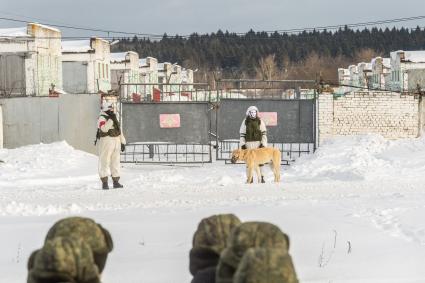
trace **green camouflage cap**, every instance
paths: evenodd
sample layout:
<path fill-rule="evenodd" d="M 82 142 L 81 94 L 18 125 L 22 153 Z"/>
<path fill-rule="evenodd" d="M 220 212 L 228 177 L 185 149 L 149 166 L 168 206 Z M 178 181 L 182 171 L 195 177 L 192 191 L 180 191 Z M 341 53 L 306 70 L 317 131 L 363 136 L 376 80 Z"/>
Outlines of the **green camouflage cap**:
<path fill-rule="evenodd" d="M 106 254 L 113 250 L 113 244 L 112 239 L 109 232 L 100 225 L 91 219 L 82 217 L 69 217 L 58 221 L 51 227 L 46 236 L 46 241 L 52 239 L 56 237 L 65 237 L 70 236 L 83 239 L 88 243 L 93 253 L 100 254 Z"/>
<path fill-rule="evenodd" d="M 198 228 L 194 234 L 193 241 L 193 248 L 202 247 L 209 248 L 220 254 L 223 249 L 227 246 L 227 241 L 228 237 L 233 229 L 241 223 L 238 217 L 232 214 L 221 214 L 215 215 L 202 219 L 198 226 Z"/>
<path fill-rule="evenodd" d="M 57 237 L 51 240 L 47 240 L 42 248 L 31 255 L 28 265 L 29 270 L 27 283 L 33 283 L 56 282 L 85 283 L 100 283 L 100 277 L 98 269 L 93 258 L 93 254 L 88 244 L 85 243 L 84 240 L 72 237 Z"/>
<path fill-rule="evenodd" d="M 249 248 L 243 257 L 234 276 L 233 283 L 298 283 L 298 281 L 294 266 L 290 255 L 281 249 L 259 248 Z"/>
<path fill-rule="evenodd" d="M 228 247 L 221 253 L 219 263 L 217 269 L 217 283 L 231 283 L 233 279 L 233 276 L 245 252 L 250 248 L 262 247 L 263 248 L 274 248 L 287 253 L 289 249 L 289 237 L 279 229 L 280 228 L 270 223 L 262 222 L 247 222 L 240 225 L 234 229 L 229 237 Z"/>
<path fill-rule="evenodd" d="M 193 247 L 190 252 L 190 272 L 193 274 L 202 269 L 217 265 L 220 254 L 227 245 L 228 236 L 230 235 L 232 230 L 241 223 L 237 216 L 230 214 L 222 214 L 218 215 L 215 215 L 202 219 L 193 237 Z"/>

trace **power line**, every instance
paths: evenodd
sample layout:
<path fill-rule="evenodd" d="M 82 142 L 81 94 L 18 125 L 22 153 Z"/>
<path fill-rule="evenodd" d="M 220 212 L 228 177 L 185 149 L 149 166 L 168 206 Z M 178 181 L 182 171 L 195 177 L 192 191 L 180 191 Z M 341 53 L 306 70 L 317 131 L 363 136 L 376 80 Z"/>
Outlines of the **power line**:
<path fill-rule="evenodd" d="M 152 34 L 137 33 L 133 32 L 120 31 L 110 30 L 95 28 L 87 28 L 75 26 L 67 25 L 61 25 L 50 23 L 43 22 L 39 22 L 39 24 L 45 25 L 62 28 L 69 29 L 79 30 L 90 31 L 101 32 L 109 34 L 109 33 L 116 34 L 120 34 L 135 35 L 145 37 L 162 37 L 162 35 Z M 28 21 L 21 20 L 17 19 L 2 17 L 0 17 L 0 20 L 10 21 L 24 23 L 28 23 Z"/>
<path fill-rule="evenodd" d="M 32 21 L 36 20 L 37 21 L 46 21 L 51 23 L 65 25 L 70 25 L 71 27 L 71 24 L 66 23 L 57 21 L 55 20 L 38 18 L 36 17 L 30 17 L 23 15 L 12 13 L 8 11 L 2 10 L 0 10 L 0 14 L 6 15 L 9 16 L 17 17 L 31 20 Z M 91 28 L 89 27 L 83 27 L 86 28 Z"/>
<path fill-rule="evenodd" d="M 297 34 L 303 32 L 308 32 L 330 30 L 339 30 L 337 29 L 348 27 L 348 28 L 365 27 L 369 26 L 403 22 L 417 20 L 425 19 L 425 16 L 413 16 L 415 17 L 410 17 L 390 19 L 384 20 L 364 22 L 348 24 L 333 25 L 312 27 L 289 29 L 283 29 L 271 31 L 263 31 L 269 35 L 275 33 L 284 34 Z M 164 34 L 155 34 L 149 33 L 131 32 L 125 31 L 111 30 L 99 28 L 91 28 L 66 24 L 58 24 L 46 22 L 40 22 L 40 24 L 67 29 L 100 32 L 108 34 L 108 38 L 110 34 L 122 34 L 134 36 L 137 36 L 154 39 L 159 39 L 163 38 Z M 28 22 L 23 20 L 12 18 L 4 17 L 0 17 L 0 20 L 17 22 L 24 23 Z M 177 35 L 175 36 L 167 36 L 167 38 L 188 38 L 192 35 Z M 245 35 L 248 33 L 231 33 L 237 35 Z"/>
<path fill-rule="evenodd" d="M 321 30 L 332 29 L 332 30 L 346 27 L 350 28 L 357 27 L 361 27 L 391 23 L 395 23 L 402 22 L 417 20 L 425 19 L 425 16 L 417 16 L 413 17 L 399 18 L 393 19 L 374 21 L 364 22 L 349 24 L 332 25 L 326 26 L 311 27 L 305 28 L 296 29 L 278 30 L 275 32 L 282 33 L 288 33 L 297 32 L 308 31 Z M 276 31 L 266 31 L 271 33 Z"/>

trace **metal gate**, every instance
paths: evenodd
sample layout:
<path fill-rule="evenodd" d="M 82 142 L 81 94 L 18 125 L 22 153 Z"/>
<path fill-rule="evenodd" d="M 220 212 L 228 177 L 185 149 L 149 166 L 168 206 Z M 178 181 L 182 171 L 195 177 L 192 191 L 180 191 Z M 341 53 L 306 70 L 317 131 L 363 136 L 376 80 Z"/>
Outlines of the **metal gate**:
<path fill-rule="evenodd" d="M 126 96 L 121 97 L 121 106 L 122 126 L 127 142 L 125 153 L 121 155 L 122 162 L 135 163 L 208 163 L 212 162 L 212 152 L 210 131 L 211 127 L 211 113 L 213 109 L 208 101 L 193 101 L 189 100 L 181 101 L 163 101 L 141 100 L 133 101 L 134 96 L 130 98 Z M 134 84 L 143 89 L 150 84 Z M 176 97 L 188 97 L 175 92 Z M 124 88 L 128 88 L 129 84 L 126 83 Z"/>
<path fill-rule="evenodd" d="M 219 87 L 217 94 L 219 101 L 216 119 L 216 139 L 217 147 L 216 160 L 229 160 L 231 151 L 239 147 L 239 130 L 248 107 L 254 105 L 258 107 L 262 118 L 266 124 L 269 145 L 280 149 L 282 153 L 282 162 L 287 164 L 303 154 L 308 154 L 315 151 L 317 130 L 316 117 L 316 93 L 314 89 L 314 81 L 268 81 L 246 80 L 225 80 L 217 82 Z"/>
<path fill-rule="evenodd" d="M 26 89 L 25 66 L 25 54 L 11 54 L 5 53 L 0 56 L 0 97 L 19 96 L 26 96 Z"/>

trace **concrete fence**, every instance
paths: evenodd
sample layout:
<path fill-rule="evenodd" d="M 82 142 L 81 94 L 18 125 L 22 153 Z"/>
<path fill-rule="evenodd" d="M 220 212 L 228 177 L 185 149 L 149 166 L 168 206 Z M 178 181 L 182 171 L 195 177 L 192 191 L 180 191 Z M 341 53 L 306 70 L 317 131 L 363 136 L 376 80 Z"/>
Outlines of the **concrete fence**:
<path fill-rule="evenodd" d="M 100 97 L 96 95 L 78 94 L 80 95 L 66 94 L 59 97 L 26 97 L 8 98 L 0 99 L 0 113 L 3 112 L 0 116 L 0 144 L 6 148 L 14 148 L 31 144 L 48 143 L 64 140 L 77 149 L 83 150 L 92 153 L 97 152 L 93 143 L 95 136 L 97 119 L 100 107 Z"/>
<path fill-rule="evenodd" d="M 418 137 L 424 127 L 425 118 L 424 109 L 424 103 L 420 97 L 411 95 L 402 95 L 398 93 L 382 92 L 353 92 L 341 97 L 335 97 L 331 94 L 324 93 L 319 96 L 319 141 L 333 136 L 342 135 L 350 135 L 374 133 L 379 134 L 386 138 L 393 139 Z"/>
<path fill-rule="evenodd" d="M 0 147 L 14 148 L 31 144 L 48 143 L 64 140 L 75 148 L 96 154 L 96 149 L 93 143 L 96 131 L 96 123 L 100 106 L 100 99 L 99 95 L 79 94 L 65 94 L 57 98 L 41 97 L 28 97 L 6 98 L 0 99 Z M 318 128 L 319 141 L 333 136 L 375 133 L 391 139 L 418 137 L 425 128 L 425 101 L 421 97 L 387 92 L 354 92 L 337 98 L 332 94 L 320 94 L 318 101 Z"/>

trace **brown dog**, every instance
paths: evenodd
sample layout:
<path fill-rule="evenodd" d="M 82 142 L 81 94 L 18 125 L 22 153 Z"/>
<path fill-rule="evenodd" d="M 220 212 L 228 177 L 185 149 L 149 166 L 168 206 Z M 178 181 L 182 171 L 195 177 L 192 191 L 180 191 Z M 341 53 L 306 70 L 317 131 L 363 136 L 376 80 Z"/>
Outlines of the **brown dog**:
<path fill-rule="evenodd" d="M 253 149 L 247 149 L 245 150 L 241 149 L 237 149 L 232 152 L 231 162 L 235 163 L 238 161 L 244 161 L 247 165 L 247 183 L 251 183 L 253 180 L 253 172 L 255 168 L 259 183 L 261 180 L 261 175 L 259 165 L 267 163 L 271 161 L 272 162 L 270 165 L 274 174 L 274 182 L 280 182 L 280 173 L 281 153 L 278 149 L 269 147 Z"/>

